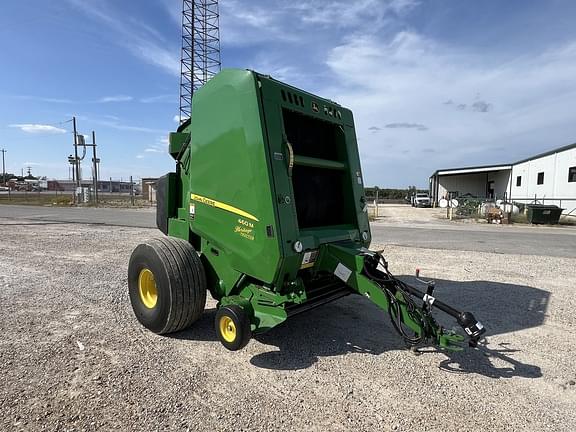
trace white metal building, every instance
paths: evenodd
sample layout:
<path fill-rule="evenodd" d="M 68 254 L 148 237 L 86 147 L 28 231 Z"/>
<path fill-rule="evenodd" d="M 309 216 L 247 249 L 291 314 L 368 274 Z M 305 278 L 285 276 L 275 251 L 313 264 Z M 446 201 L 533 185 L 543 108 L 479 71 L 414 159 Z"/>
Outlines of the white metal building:
<path fill-rule="evenodd" d="M 571 144 L 507 165 L 484 166 L 437 170 L 430 178 L 430 191 L 433 202 L 437 202 L 442 198 L 464 196 L 464 195 L 489 199 L 497 199 L 525 203 L 536 202 L 557 205 L 565 209 L 565 213 L 576 214 L 576 144 Z"/>

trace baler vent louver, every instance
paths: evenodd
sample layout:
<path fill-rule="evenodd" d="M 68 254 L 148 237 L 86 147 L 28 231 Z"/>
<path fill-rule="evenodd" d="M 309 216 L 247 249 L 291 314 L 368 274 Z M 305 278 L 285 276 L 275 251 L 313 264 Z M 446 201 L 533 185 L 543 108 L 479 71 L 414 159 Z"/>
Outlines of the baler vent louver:
<path fill-rule="evenodd" d="M 282 89 L 281 92 L 282 98 L 284 102 L 288 102 L 299 106 L 304 107 L 304 101 L 302 97 L 286 91 Z"/>

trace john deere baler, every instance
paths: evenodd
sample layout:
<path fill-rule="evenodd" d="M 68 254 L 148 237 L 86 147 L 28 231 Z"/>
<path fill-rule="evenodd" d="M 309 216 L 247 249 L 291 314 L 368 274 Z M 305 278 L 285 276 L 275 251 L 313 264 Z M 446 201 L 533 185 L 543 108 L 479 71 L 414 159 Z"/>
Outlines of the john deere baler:
<path fill-rule="evenodd" d="M 157 226 L 168 236 L 147 241 L 135 249 L 129 262 L 129 289 L 132 306 L 139 321 L 152 331 L 162 334 L 178 331 L 188 327 L 203 313 L 207 289 L 218 302 L 215 326 L 220 341 L 230 350 L 240 349 L 248 343 L 252 334 L 269 330 L 292 316 L 352 293 L 364 295 L 391 316 L 393 326 L 408 343 L 413 345 L 429 341 L 451 349 L 464 340 L 462 336 L 440 327 L 432 316 L 432 309 L 437 308 L 453 316 L 464 329 L 474 345 L 485 330 L 472 314 L 458 311 L 433 298 L 433 283 L 423 293 L 392 276 L 383 257 L 368 249 L 371 239 L 363 182 L 352 112 L 337 104 L 251 71 L 225 69 L 194 95 L 191 119 L 170 135 L 169 151 L 176 161 L 176 170 L 160 179 L 157 190 Z"/>

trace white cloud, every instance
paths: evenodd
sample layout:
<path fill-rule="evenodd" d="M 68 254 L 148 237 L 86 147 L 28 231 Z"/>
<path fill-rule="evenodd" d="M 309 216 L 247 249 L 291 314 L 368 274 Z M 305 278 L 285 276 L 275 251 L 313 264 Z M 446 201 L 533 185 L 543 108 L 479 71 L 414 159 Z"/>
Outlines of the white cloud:
<path fill-rule="evenodd" d="M 108 96 L 100 98 L 97 102 L 100 103 L 124 102 L 126 102 L 133 101 L 133 97 L 125 95 L 116 95 L 114 96 Z"/>
<path fill-rule="evenodd" d="M 166 154 L 168 153 L 168 149 L 169 141 L 167 137 L 161 137 L 159 138 L 158 138 L 155 144 L 151 144 L 147 146 L 144 150 L 145 153 L 161 153 Z"/>
<path fill-rule="evenodd" d="M 272 41 L 303 46 L 320 46 L 328 40 L 340 40 L 341 30 L 353 30 L 368 29 L 375 33 L 388 25 L 391 20 L 407 14 L 420 4 L 415 0 L 342 0 L 294 0 L 287 2 L 283 0 L 273 0 L 266 2 L 252 2 L 236 0 L 228 0 L 220 3 L 220 19 L 222 31 L 222 44 L 234 46 L 254 46 L 266 44 Z"/>
<path fill-rule="evenodd" d="M 179 123 L 180 123 L 180 115 L 178 114 L 179 115 L 174 115 L 173 120 L 174 122 Z"/>
<path fill-rule="evenodd" d="M 107 10 L 104 3 L 98 3 L 98 7 L 95 3 L 82 0 L 66 0 L 72 5 L 87 15 L 105 24 L 115 35 L 114 39 L 119 44 L 147 63 L 160 67 L 166 72 L 176 76 L 180 75 L 180 50 L 178 45 L 174 44 L 171 48 L 167 48 L 166 42 L 158 31 L 149 25 L 133 18 L 127 19 L 117 11 Z"/>
<path fill-rule="evenodd" d="M 513 161 L 520 157 L 572 142 L 576 131 L 573 115 L 576 109 L 576 43 L 537 54 L 500 61 L 477 51 L 457 49 L 427 38 L 415 32 L 402 31 L 389 39 L 369 34 L 353 37 L 330 51 L 326 63 L 333 74 L 332 84 L 324 88 L 323 93 L 354 110 L 361 152 L 368 176 L 373 179 L 381 175 L 382 166 L 391 166 L 387 184 L 393 184 L 394 170 L 411 170 L 424 181 L 436 168 L 472 164 Z M 385 128 L 375 133 L 371 127 L 383 127 L 391 124 L 425 125 L 430 129 L 420 134 L 410 133 L 409 128 Z M 435 149 L 434 154 L 422 157 L 424 149 Z"/>
<path fill-rule="evenodd" d="M 181 72 L 180 69 L 180 50 L 167 50 L 164 46 L 160 46 L 154 42 L 140 38 L 134 37 L 134 43 L 128 45 L 128 48 L 137 56 L 147 62 L 163 69 L 172 75 L 179 76 Z"/>
<path fill-rule="evenodd" d="M 287 31 L 281 26 L 283 14 L 282 8 L 268 5 L 264 8 L 259 2 L 249 3 L 234 0 L 225 1 L 220 3 L 220 22 L 222 30 L 221 36 L 222 44 L 234 46 L 247 46 L 255 44 L 260 44 L 264 41 L 279 40 L 298 40 L 298 37 Z"/>
<path fill-rule="evenodd" d="M 154 96 L 142 98 L 140 100 L 141 103 L 149 104 L 147 103 L 173 103 L 178 100 L 176 99 L 179 97 L 175 94 L 166 94 L 162 95 Z"/>
<path fill-rule="evenodd" d="M 145 157 L 144 155 L 140 154 L 136 155 L 136 158 L 139 159 L 144 159 Z"/>
<path fill-rule="evenodd" d="M 65 134 L 67 131 L 64 129 L 49 125 L 41 124 L 13 124 L 8 126 L 12 128 L 17 128 L 24 132 L 32 134 Z"/>
<path fill-rule="evenodd" d="M 302 22 L 332 28 L 356 28 L 364 26 L 368 24 L 373 31 L 386 24 L 390 15 L 403 15 L 409 12 L 420 3 L 413 0 L 357 0 L 353 2 L 346 0 L 324 0 L 315 2 L 301 1 L 291 2 L 286 5 L 286 10 L 292 14 L 301 16 Z"/>
<path fill-rule="evenodd" d="M 107 116 L 105 116 L 109 118 L 102 118 L 98 119 L 90 118 L 92 119 L 85 118 L 83 119 L 93 123 L 94 124 L 103 126 L 118 130 L 134 132 L 147 133 L 154 133 L 152 134 L 164 133 L 165 131 L 158 129 L 140 126 L 136 126 L 125 124 L 120 122 L 120 119 L 116 118 L 110 118 Z"/>
<path fill-rule="evenodd" d="M 44 97 L 25 95 L 17 95 L 12 97 L 23 100 L 28 100 L 40 102 L 54 103 L 61 104 L 71 104 L 75 102 L 71 100 L 63 98 L 56 98 Z"/>

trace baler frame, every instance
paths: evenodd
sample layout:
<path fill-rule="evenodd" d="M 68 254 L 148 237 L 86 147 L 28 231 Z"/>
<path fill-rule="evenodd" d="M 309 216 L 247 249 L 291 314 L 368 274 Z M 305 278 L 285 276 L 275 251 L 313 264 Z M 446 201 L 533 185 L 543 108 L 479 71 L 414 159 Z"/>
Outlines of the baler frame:
<path fill-rule="evenodd" d="M 433 306 L 456 318 L 474 346 L 484 332 L 483 326 L 468 312 L 463 313 L 433 298 L 433 283 L 424 293 L 394 277 L 381 253 L 368 250 L 371 238 L 352 112 L 329 100 L 318 97 L 254 72 L 228 70 L 221 73 L 195 94 L 192 118 L 170 135 L 170 153 L 176 161 L 176 171 L 159 180 L 157 226 L 168 236 L 160 246 L 154 243 L 134 251 L 137 256 L 129 265 L 129 286 L 133 308 L 142 324 L 159 333 L 180 330 L 191 323 L 185 309 L 191 304 L 196 311 L 203 298 L 200 291 L 208 289 L 218 302 L 215 327 L 220 340 L 228 349 L 238 350 L 248 343 L 252 334 L 264 332 L 284 322 L 288 317 L 352 293 L 363 295 L 390 315 L 393 326 L 409 345 L 432 342 L 446 349 L 458 350 L 465 337 L 441 327 L 432 316 Z M 157 286 L 159 306 L 143 303 L 142 279 L 148 281 L 145 290 L 148 297 L 152 291 L 148 271 L 164 281 L 167 287 Z M 181 326 L 165 324 L 174 319 L 174 314 L 183 317 Z M 150 264 L 146 266 L 146 253 Z"/>

